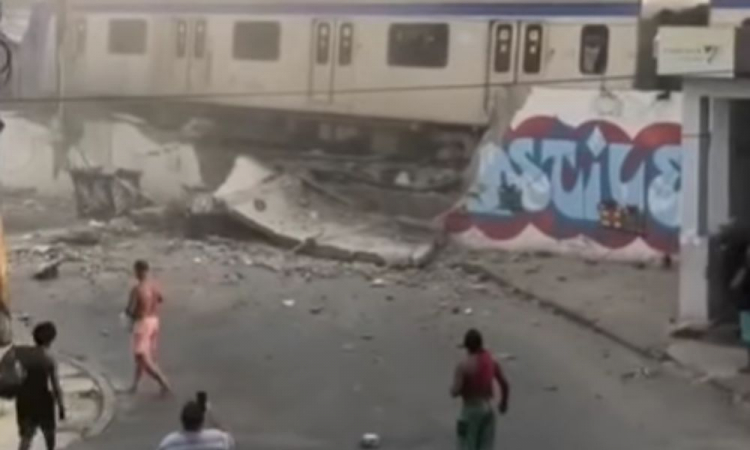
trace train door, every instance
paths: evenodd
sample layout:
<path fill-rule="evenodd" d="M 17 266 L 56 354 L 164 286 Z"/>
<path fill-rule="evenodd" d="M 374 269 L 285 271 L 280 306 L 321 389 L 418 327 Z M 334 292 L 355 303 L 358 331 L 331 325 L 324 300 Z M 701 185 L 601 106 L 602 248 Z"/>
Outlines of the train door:
<path fill-rule="evenodd" d="M 314 20 L 312 30 L 312 49 L 309 87 L 309 96 L 311 101 L 328 103 L 332 102 L 333 97 L 334 58 L 335 24 L 335 20 Z"/>
<path fill-rule="evenodd" d="M 340 104 L 348 98 L 352 97 L 346 93 L 350 93 L 356 86 L 354 66 L 355 50 L 355 28 L 353 22 L 346 20 L 339 20 L 336 25 L 336 55 L 334 63 L 333 82 L 333 93 L 335 103 Z M 342 95 L 335 95 L 339 93 Z"/>
<path fill-rule="evenodd" d="M 168 18 L 169 22 L 160 33 L 166 33 L 167 37 L 163 42 L 168 43 L 161 46 L 158 60 L 154 61 L 154 67 L 159 71 L 156 75 L 159 80 L 159 92 L 171 95 L 181 94 L 187 92 L 188 85 L 187 74 L 189 65 L 188 56 L 188 46 L 189 20 L 184 17 Z"/>
<path fill-rule="evenodd" d="M 487 88 L 485 94 L 485 110 L 489 115 L 495 109 L 500 91 L 515 81 L 515 69 L 517 57 L 517 22 L 491 22 L 489 32 L 487 66 Z"/>
<path fill-rule="evenodd" d="M 189 92 L 194 93 L 204 93 L 208 92 L 210 81 L 210 53 L 208 47 L 208 24 L 205 18 L 199 18 L 191 21 L 190 32 L 189 66 L 188 73 L 188 78 Z"/>
<path fill-rule="evenodd" d="M 535 22 L 521 22 L 519 26 L 518 67 L 516 69 L 518 83 L 531 83 L 544 79 L 547 74 L 546 71 L 548 62 L 553 55 L 548 46 L 548 29 L 543 23 Z"/>

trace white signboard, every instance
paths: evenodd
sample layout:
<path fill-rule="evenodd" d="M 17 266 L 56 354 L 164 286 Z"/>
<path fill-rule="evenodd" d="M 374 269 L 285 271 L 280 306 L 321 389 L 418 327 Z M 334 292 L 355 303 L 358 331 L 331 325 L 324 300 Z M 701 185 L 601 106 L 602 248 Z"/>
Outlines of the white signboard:
<path fill-rule="evenodd" d="M 735 27 L 661 27 L 657 35 L 655 48 L 657 61 L 657 74 L 664 76 L 705 77 L 721 77 L 730 78 L 734 76 Z"/>

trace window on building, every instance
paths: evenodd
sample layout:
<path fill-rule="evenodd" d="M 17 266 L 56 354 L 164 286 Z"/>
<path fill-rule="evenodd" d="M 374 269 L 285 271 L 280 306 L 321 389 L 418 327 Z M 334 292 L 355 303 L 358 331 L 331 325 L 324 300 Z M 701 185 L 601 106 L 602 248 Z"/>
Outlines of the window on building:
<path fill-rule="evenodd" d="M 449 49 L 449 25 L 444 23 L 404 23 L 391 25 L 389 32 L 388 55 L 388 64 L 392 66 L 430 68 L 442 68 L 447 66 Z"/>
<path fill-rule="evenodd" d="M 343 23 L 340 28 L 338 62 L 340 66 L 347 66 L 351 64 L 353 51 L 353 25 L 350 23 Z"/>
<path fill-rule="evenodd" d="M 526 25 L 524 37 L 524 48 L 523 69 L 524 73 L 531 74 L 536 74 L 540 73 L 542 68 L 543 34 L 543 26 L 539 24 Z"/>
<path fill-rule="evenodd" d="M 603 74 L 607 71 L 609 40 L 609 28 L 604 25 L 587 25 L 583 27 L 581 35 L 580 52 L 579 66 L 581 74 Z"/>
<path fill-rule="evenodd" d="M 233 54 L 235 59 L 263 61 L 274 61 L 279 59 L 280 55 L 280 48 L 281 28 L 279 22 L 262 21 L 264 22 L 237 22 L 234 27 L 233 44 Z"/>
<path fill-rule="evenodd" d="M 109 24 L 109 39 L 108 46 L 110 54 L 131 55 L 137 55 L 146 53 L 147 35 L 147 24 L 145 20 L 141 19 L 112 19 Z"/>
<path fill-rule="evenodd" d="M 511 71 L 513 38 L 513 26 L 509 24 L 500 24 L 495 27 L 494 68 L 494 72 L 499 73 L 505 73 Z"/>

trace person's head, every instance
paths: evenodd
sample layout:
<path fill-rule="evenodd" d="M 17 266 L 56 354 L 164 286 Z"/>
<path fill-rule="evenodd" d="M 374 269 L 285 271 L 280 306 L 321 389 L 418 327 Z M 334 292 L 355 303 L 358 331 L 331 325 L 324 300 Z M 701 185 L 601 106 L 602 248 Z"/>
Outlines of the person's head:
<path fill-rule="evenodd" d="M 464 337 L 463 347 L 471 354 L 475 354 L 479 353 L 484 350 L 482 334 L 478 330 L 474 329 L 469 329 L 466 333 Z"/>
<path fill-rule="evenodd" d="M 186 403 L 182 410 L 181 417 L 182 426 L 185 431 L 192 432 L 200 431 L 203 427 L 205 418 L 205 412 L 202 406 L 195 401 L 191 401 Z"/>
<path fill-rule="evenodd" d="M 51 322 L 44 322 L 39 324 L 34 328 L 33 333 L 33 338 L 36 345 L 42 347 L 50 347 L 53 342 L 56 338 L 57 332 L 55 325 Z"/>
<path fill-rule="evenodd" d="M 138 280 L 144 280 L 147 275 L 149 271 L 149 264 L 144 260 L 137 260 L 134 264 L 134 271 L 135 275 Z"/>

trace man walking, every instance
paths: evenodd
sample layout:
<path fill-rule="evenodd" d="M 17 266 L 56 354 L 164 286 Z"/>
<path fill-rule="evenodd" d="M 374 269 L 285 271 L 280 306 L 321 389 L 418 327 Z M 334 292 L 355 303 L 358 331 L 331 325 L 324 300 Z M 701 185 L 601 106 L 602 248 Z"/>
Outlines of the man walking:
<path fill-rule="evenodd" d="M 467 352 L 467 357 L 457 365 L 451 391 L 452 397 L 461 397 L 463 402 L 462 410 L 457 423 L 458 449 L 463 450 L 490 450 L 494 448 L 495 426 L 496 420 L 493 405 L 493 381 L 498 383 L 500 390 L 499 412 L 504 415 L 508 409 L 509 393 L 509 385 L 499 365 L 494 359 L 491 354 L 484 349 L 483 338 L 479 331 L 472 329 L 465 334 L 463 345 Z"/>
<path fill-rule="evenodd" d="M 37 430 L 41 428 L 46 444 L 47 450 L 54 450 L 56 445 L 56 406 L 60 420 L 65 420 L 65 410 L 62 391 L 60 386 L 56 362 L 49 352 L 51 346 L 56 337 L 57 333 L 55 326 L 50 322 L 45 322 L 36 326 L 33 331 L 34 347 L 28 346 L 20 346 L 15 348 L 17 358 L 24 370 L 25 376 L 16 397 L 16 412 L 20 438 L 19 450 L 29 450 Z"/>
<path fill-rule="evenodd" d="M 126 313 L 132 322 L 132 344 L 135 363 L 134 381 L 129 392 L 135 393 L 144 372 L 153 378 L 160 386 L 162 395 L 169 394 L 170 388 L 166 378 L 156 362 L 156 354 L 160 328 L 159 309 L 164 300 L 161 290 L 157 284 L 150 276 L 148 262 L 139 259 L 134 265 L 134 269 L 137 285 L 131 290 L 130 297 Z"/>
<path fill-rule="evenodd" d="M 181 415 L 182 430 L 168 435 L 164 438 L 158 448 L 158 450 L 235 450 L 235 445 L 234 440 L 230 434 L 218 429 L 208 429 L 204 428 L 207 412 L 207 406 L 197 401 L 190 401 L 183 408 Z"/>

